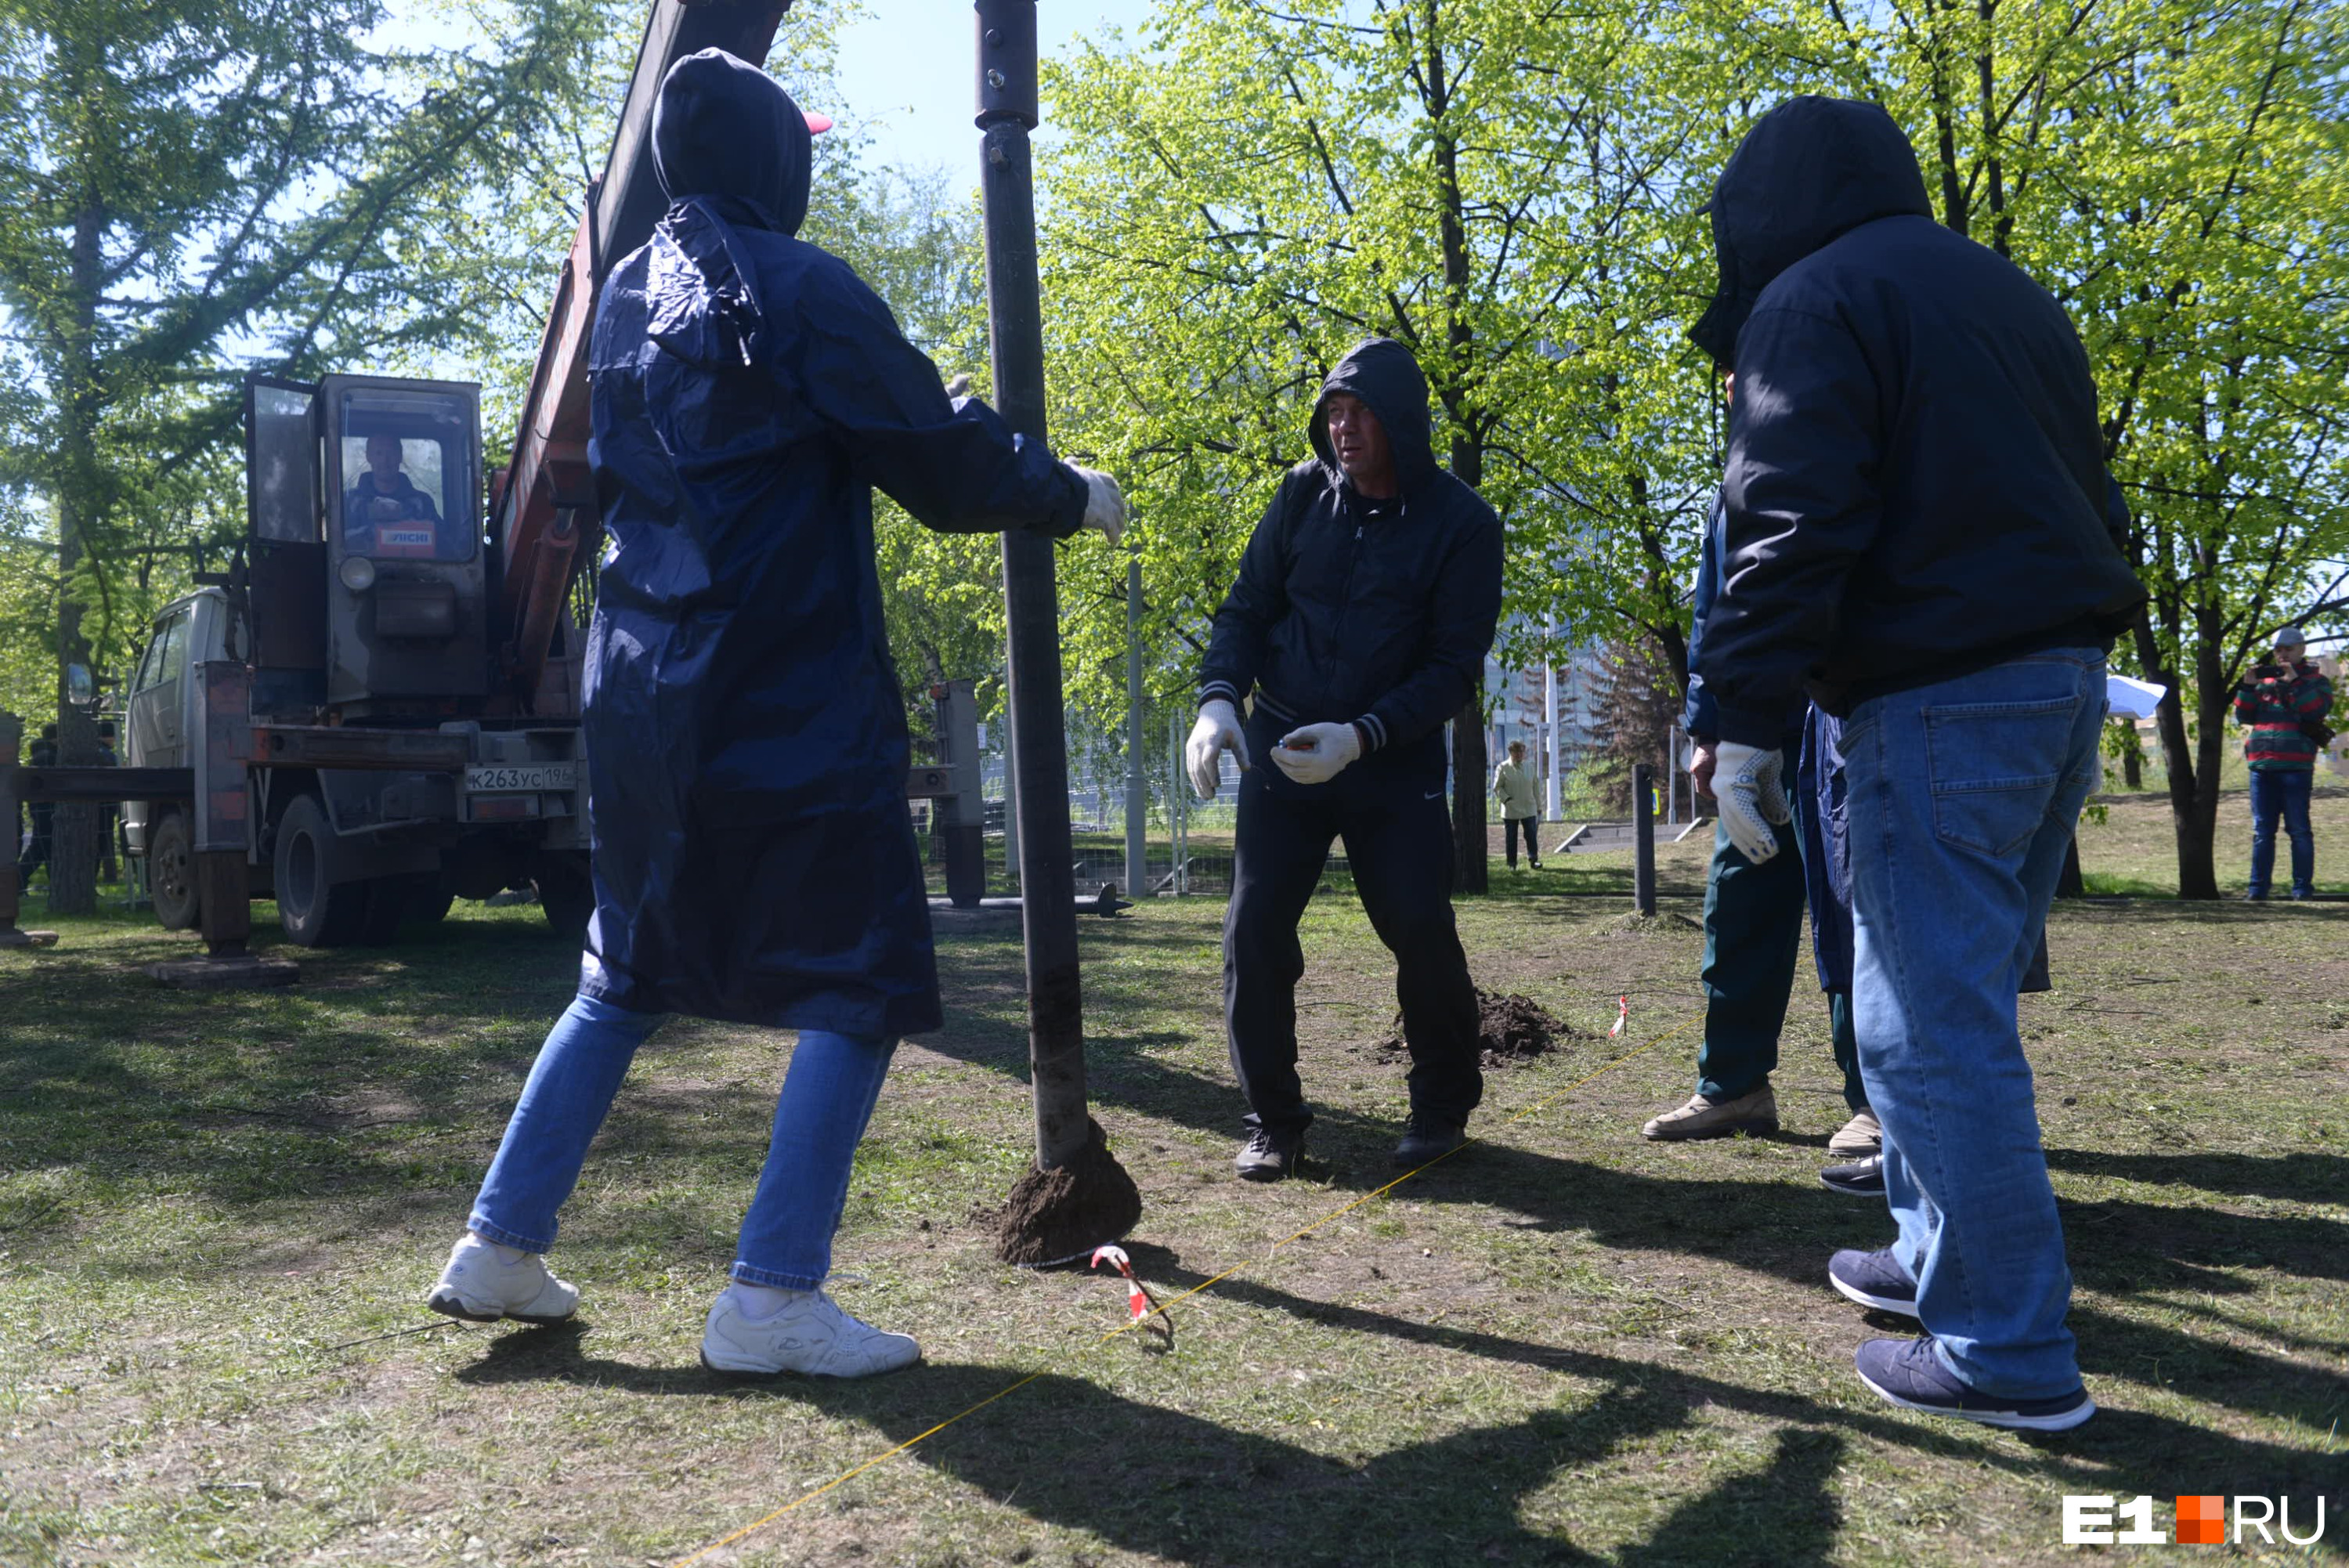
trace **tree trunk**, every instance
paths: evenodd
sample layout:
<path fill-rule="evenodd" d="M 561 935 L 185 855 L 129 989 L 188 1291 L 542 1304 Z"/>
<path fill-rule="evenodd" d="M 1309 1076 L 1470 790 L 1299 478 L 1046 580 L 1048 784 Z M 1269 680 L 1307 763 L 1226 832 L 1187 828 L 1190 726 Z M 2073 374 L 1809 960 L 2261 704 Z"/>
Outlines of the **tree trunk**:
<path fill-rule="evenodd" d="M 2126 740 L 2121 758 L 2124 785 L 2130 791 L 2141 790 L 2143 787 L 2142 766 L 2143 748 L 2135 719 L 2115 720 L 2120 726 Z"/>
<path fill-rule="evenodd" d="M 1474 338 L 1467 316 L 1467 296 L 1472 283 L 1454 136 L 1444 118 L 1448 106 L 1447 63 L 1441 46 L 1434 0 L 1426 4 L 1427 70 L 1426 106 L 1436 125 L 1433 144 L 1440 197 L 1439 223 L 1448 316 L 1443 376 L 1444 397 L 1452 419 L 1451 466 L 1454 476 L 1475 490 L 1482 485 L 1482 438 L 1459 392 L 1466 377 Z M 1481 671 L 1473 692 L 1452 723 L 1453 816 L 1455 892 L 1482 894 L 1489 890 L 1486 815 L 1486 754 Z"/>
<path fill-rule="evenodd" d="M 83 607 L 76 598 L 75 573 L 86 555 L 85 542 L 96 526 L 98 508 L 95 434 L 98 401 L 93 363 L 95 315 L 103 282 L 100 246 L 106 214 L 94 201 L 78 211 L 72 261 L 74 311 L 65 358 L 67 375 L 58 389 L 64 480 L 56 497 L 59 536 L 57 674 L 58 761 L 65 766 L 94 766 L 100 758 L 91 714 L 70 701 L 69 672 L 74 665 L 90 665 L 92 653 L 82 629 Z M 55 808 L 48 909 L 55 914 L 90 914 L 97 910 L 96 876 L 100 850 L 98 808 L 61 803 Z"/>
<path fill-rule="evenodd" d="M 2215 834 L 2217 738 L 2214 727 L 2204 725 L 2209 766 L 2198 768 L 2195 750 L 2187 731 L 2183 704 L 2184 688 L 2178 671 L 2164 665 L 2147 609 L 2140 611 L 2134 631 L 2140 664 L 2149 677 L 2168 687 L 2156 712 L 2157 732 L 2164 757 L 2178 862 L 2180 898 L 2215 900 L 2218 896 L 2213 851 Z"/>

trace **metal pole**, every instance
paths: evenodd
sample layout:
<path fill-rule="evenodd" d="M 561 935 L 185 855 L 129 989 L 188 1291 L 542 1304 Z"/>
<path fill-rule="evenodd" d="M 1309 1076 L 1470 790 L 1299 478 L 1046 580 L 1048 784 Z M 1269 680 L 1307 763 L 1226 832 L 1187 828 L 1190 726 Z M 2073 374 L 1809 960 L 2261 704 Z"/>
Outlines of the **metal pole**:
<path fill-rule="evenodd" d="M 1143 756 L 1145 745 L 1143 663 L 1141 630 L 1142 566 L 1138 557 L 1130 559 L 1127 587 L 1129 723 L 1126 819 L 1127 899 L 1136 901 L 1147 894 L 1146 848 L 1146 788 Z"/>
<path fill-rule="evenodd" d="M 1556 624 L 1554 616 L 1547 621 L 1546 630 L 1544 679 L 1544 715 L 1547 770 L 1545 806 L 1547 820 L 1554 821 L 1562 820 L 1562 790 L 1559 774 L 1558 698 L 1555 650 Z"/>
<path fill-rule="evenodd" d="M 1651 767 L 1640 763 L 1633 769 L 1635 841 L 1634 888 L 1635 909 L 1641 916 L 1653 916 L 1656 912 L 1654 851 L 1654 807 Z"/>
<path fill-rule="evenodd" d="M 1038 533 L 1013 531 L 1003 542 L 1012 767 L 1017 782 L 1017 822 L 1038 1166 L 1047 1171 L 1067 1164 L 1086 1149 L 1089 1131 L 1053 541 Z M 977 0 L 978 126 L 982 133 L 982 198 L 992 366 L 1000 411 L 1012 428 L 1040 440 L 1047 431 L 1030 134 L 1038 120 L 1036 0 Z"/>

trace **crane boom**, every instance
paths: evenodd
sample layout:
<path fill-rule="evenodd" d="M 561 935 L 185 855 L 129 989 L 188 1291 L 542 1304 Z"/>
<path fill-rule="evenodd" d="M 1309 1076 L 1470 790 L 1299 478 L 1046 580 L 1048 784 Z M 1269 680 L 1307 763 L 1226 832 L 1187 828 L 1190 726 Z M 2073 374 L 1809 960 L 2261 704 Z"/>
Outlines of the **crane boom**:
<path fill-rule="evenodd" d="M 655 103 L 668 69 L 679 58 L 714 46 L 755 65 L 763 65 L 790 0 L 654 0 L 602 177 L 588 187 L 579 227 L 564 263 L 502 486 L 492 499 L 492 531 L 502 569 L 497 609 L 501 674 L 526 711 L 547 717 L 575 711 L 576 692 L 543 692 L 546 659 L 568 591 L 581 540 L 592 521 L 595 501 L 586 458 L 590 429 L 587 359 L 596 303 L 612 264 L 647 241 L 667 205 L 654 171 L 649 139 Z"/>

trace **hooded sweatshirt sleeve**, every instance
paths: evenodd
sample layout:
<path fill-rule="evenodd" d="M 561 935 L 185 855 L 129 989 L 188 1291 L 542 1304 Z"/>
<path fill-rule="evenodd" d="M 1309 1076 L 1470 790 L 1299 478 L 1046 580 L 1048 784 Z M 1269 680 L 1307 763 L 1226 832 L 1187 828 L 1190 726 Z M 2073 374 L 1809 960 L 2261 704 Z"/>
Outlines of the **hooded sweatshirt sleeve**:
<path fill-rule="evenodd" d="M 1268 633 L 1288 609 L 1286 580 L 1288 531 L 1293 523 L 1295 475 L 1286 476 L 1256 527 L 1244 553 L 1238 575 L 1215 617 L 1197 695 L 1200 705 L 1221 698 L 1237 707 L 1252 691 L 1261 669 Z"/>
<path fill-rule="evenodd" d="M 1502 600 L 1503 545 L 1500 521 L 1477 500 L 1478 521 L 1462 532 L 1444 559 L 1434 587 L 1429 628 L 1418 665 L 1356 721 L 1368 750 L 1415 739 L 1441 727 L 1482 688 L 1485 658 L 1494 640 Z"/>
<path fill-rule="evenodd" d="M 1857 342 L 1840 323 L 1802 309 L 1765 308 L 1751 316 L 1738 340 L 1724 487 L 1719 592 L 1704 624 L 1698 672 L 1714 696 L 1720 739 L 1764 748 L 1781 745 L 1786 715 L 1803 704 L 1807 675 L 1823 661 L 1834 638 L 1847 579 L 1879 532 L 1882 508 L 1877 469 L 1883 446 L 1875 376 Z"/>
<path fill-rule="evenodd" d="M 1086 485 L 1040 442 L 1012 431 L 997 412 L 975 398 L 948 399 L 934 363 L 905 339 L 889 308 L 843 265 L 826 258 L 828 264 L 809 268 L 798 302 L 800 360 L 794 377 L 812 407 L 845 442 L 862 479 L 886 492 L 924 525 L 942 532 L 1032 531 L 1064 539 L 1080 529 L 1086 506 Z"/>

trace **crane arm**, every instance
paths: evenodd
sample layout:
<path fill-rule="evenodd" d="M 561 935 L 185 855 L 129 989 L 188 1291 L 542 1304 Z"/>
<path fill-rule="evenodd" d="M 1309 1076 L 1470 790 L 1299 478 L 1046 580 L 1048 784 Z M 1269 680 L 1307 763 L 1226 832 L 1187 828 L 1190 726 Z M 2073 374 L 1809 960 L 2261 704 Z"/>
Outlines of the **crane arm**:
<path fill-rule="evenodd" d="M 505 477 L 492 498 L 492 534 L 503 567 L 497 607 L 501 674 L 527 711 L 554 717 L 578 699 L 575 692 L 543 692 L 548 652 L 568 593 L 582 539 L 594 524 L 595 501 L 588 464 L 588 354 L 596 303 L 612 264 L 647 241 L 667 204 L 654 171 L 649 138 L 657 92 L 673 63 L 713 46 L 756 65 L 763 65 L 790 0 L 654 0 L 603 175 L 587 191 L 582 219 L 561 272 Z"/>

